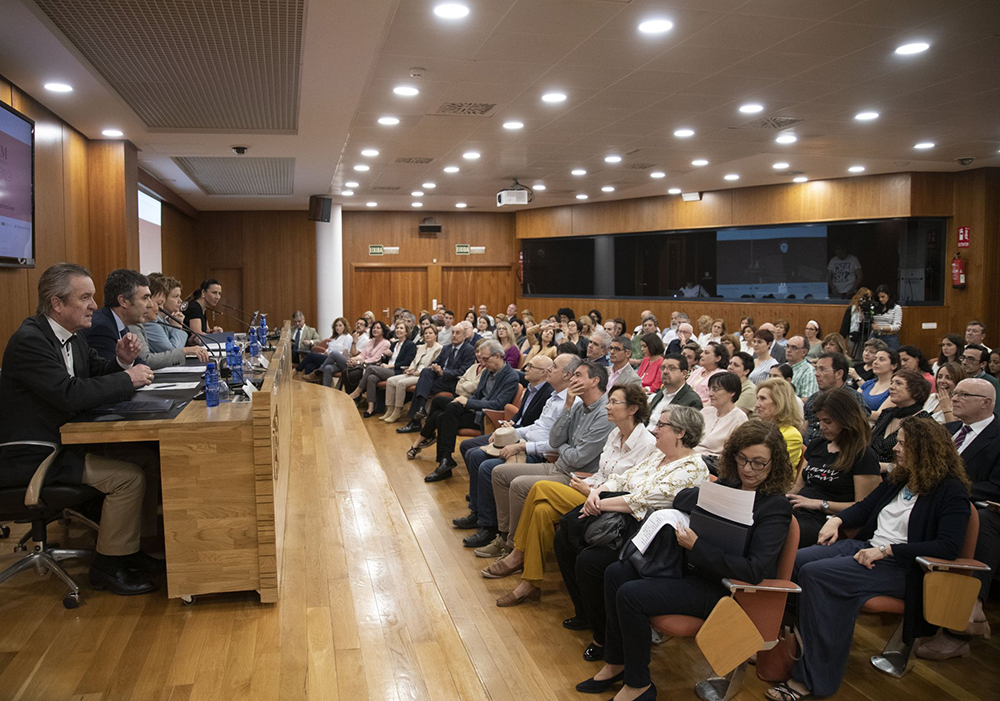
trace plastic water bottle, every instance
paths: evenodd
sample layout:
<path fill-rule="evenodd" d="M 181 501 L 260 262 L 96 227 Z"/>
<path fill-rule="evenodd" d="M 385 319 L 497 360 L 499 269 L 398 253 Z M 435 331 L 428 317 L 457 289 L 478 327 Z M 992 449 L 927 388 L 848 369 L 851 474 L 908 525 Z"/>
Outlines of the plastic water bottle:
<path fill-rule="evenodd" d="M 268 333 L 268 329 L 267 325 L 266 318 L 263 314 L 260 315 L 259 330 L 259 341 L 262 346 L 266 347 L 268 342 L 267 339 Z"/>
<path fill-rule="evenodd" d="M 227 356 L 227 366 L 230 371 L 230 381 L 243 384 L 243 375 L 242 352 L 238 344 L 235 342 L 233 334 L 229 334 L 227 340 L 226 348 Z"/>
<path fill-rule="evenodd" d="M 208 362 L 206 369 L 206 403 L 209 408 L 218 406 L 220 401 L 219 396 L 219 377 L 215 362 Z"/>
<path fill-rule="evenodd" d="M 250 363 L 252 367 L 257 366 L 260 349 L 256 329 L 251 327 L 248 332 L 248 340 L 250 359 Z"/>

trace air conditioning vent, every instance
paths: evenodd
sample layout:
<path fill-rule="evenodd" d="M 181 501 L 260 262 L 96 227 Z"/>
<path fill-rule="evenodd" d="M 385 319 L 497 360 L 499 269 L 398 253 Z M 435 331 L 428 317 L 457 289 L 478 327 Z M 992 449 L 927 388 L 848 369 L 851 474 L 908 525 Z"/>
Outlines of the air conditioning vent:
<path fill-rule="evenodd" d="M 398 164 L 426 165 L 433 163 L 435 159 L 427 157 L 398 157 L 393 163 Z"/>
<path fill-rule="evenodd" d="M 369 188 L 370 192 L 395 192 L 401 190 L 401 187 L 397 186 L 377 186 Z"/>
<path fill-rule="evenodd" d="M 651 163 L 630 163 L 621 167 L 626 170 L 646 170 L 653 167 L 655 165 Z"/>
<path fill-rule="evenodd" d="M 287 196 L 293 194 L 295 158 L 217 157 L 176 157 L 172 159 L 191 180 L 208 195 L 219 196 Z"/>
<path fill-rule="evenodd" d="M 802 119 L 789 117 L 763 117 L 743 124 L 738 126 L 729 127 L 733 129 L 752 129 L 783 130 L 791 127 L 803 121 Z"/>
<path fill-rule="evenodd" d="M 466 103 L 444 102 L 435 112 L 429 113 L 435 115 L 458 116 L 488 116 L 496 107 L 497 103 L 474 103 L 470 102 Z"/>

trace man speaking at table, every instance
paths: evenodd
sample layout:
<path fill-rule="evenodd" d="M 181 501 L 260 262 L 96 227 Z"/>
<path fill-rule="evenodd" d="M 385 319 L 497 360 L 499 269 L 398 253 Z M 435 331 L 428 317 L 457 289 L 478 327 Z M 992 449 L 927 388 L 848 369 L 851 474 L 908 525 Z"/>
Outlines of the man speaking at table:
<path fill-rule="evenodd" d="M 145 365 L 133 365 L 139 351 L 138 339 L 129 334 L 115 342 L 115 358 L 110 361 L 101 358 L 78 332 L 91 326 L 91 320 L 98 307 L 94 299 L 95 287 L 88 270 L 75 264 L 59 263 L 46 270 L 39 279 L 37 315 L 25 319 L 6 345 L 0 377 L 0 442 L 32 440 L 60 444 L 60 427 L 84 411 L 106 404 L 129 399 L 136 389 L 151 383 L 154 373 Z M 65 448 L 47 475 L 46 483 L 86 484 L 105 494 L 95 556 L 89 573 L 92 586 L 122 595 L 143 594 L 157 589 L 149 573 L 163 569 L 163 563 L 139 551 L 139 546 L 145 478 L 142 469 L 134 463 L 110 458 L 83 449 Z M 7 447 L 0 454 L 0 486 L 13 487 L 26 486 L 48 452 L 45 448 Z"/>

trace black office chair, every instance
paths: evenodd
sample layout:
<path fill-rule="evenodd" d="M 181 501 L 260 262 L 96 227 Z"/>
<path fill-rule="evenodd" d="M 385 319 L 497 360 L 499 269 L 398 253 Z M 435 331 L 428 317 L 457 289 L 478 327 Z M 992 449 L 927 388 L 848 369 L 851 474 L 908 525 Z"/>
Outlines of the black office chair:
<path fill-rule="evenodd" d="M 46 474 L 62 449 L 56 444 L 37 441 L 16 441 L 0 444 L 0 448 L 11 446 L 36 446 L 49 448 L 52 452 L 40 464 L 27 487 L 0 488 L 0 520 L 31 524 L 30 536 L 33 546 L 30 553 L 0 573 L 0 583 L 27 569 L 34 567 L 39 574 L 44 574 L 46 570 L 52 570 L 71 590 L 63 597 L 63 606 L 68 609 L 76 608 L 80 601 L 80 589 L 58 562 L 70 558 L 86 558 L 93 554 L 91 550 L 50 547 L 47 542 L 47 526 L 50 522 L 64 517 L 65 510 L 77 507 L 91 500 L 103 497 L 99 491 L 86 485 L 44 484 Z"/>

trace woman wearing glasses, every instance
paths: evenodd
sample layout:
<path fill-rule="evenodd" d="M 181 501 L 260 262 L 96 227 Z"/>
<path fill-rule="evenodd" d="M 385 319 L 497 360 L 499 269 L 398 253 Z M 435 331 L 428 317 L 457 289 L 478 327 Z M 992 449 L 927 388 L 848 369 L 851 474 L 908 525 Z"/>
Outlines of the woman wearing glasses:
<path fill-rule="evenodd" d="M 607 634 L 603 668 L 593 677 L 578 684 L 577 691 L 599 694 L 622 680 L 625 686 L 615 698 L 647 701 L 657 698 L 649 673 L 651 640 L 648 617 L 659 615 L 683 615 L 706 618 L 720 599 L 730 595 L 721 580 L 728 577 L 756 584 L 776 574 L 778 558 L 787 537 L 793 511 L 784 494 L 792 482 L 793 472 L 782 437 L 776 426 L 754 419 L 736 429 L 727 443 L 720 461 L 720 484 L 730 488 L 756 492 L 753 509 L 753 524 L 749 529 L 745 549 L 741 555 L 726 554 L 719 544 L 702 539 L 693 529 L 681 527 L 675 531 L 677 545 L 686 550 L 685 561 L 690 567 L 681 578 L 643 578 L 628 559 L 609 566 L 604 579 L 607 619 Z M 673 502 L 673 508 L 690 514 L 697 502 L 700 488 L 695 487 L 679 493 Z M 669 537 L 667 525 L 657 538 Z"/>

